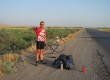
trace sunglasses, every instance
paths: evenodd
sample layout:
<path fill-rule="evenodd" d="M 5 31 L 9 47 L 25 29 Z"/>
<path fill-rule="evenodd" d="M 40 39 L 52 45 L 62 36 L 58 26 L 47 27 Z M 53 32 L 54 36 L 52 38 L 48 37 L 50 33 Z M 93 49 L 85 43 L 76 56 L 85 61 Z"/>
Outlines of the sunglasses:
<path fill-rule="evenodd" d="M 44 25 L 44 23 L 39 24 L 42 25 Z"/>

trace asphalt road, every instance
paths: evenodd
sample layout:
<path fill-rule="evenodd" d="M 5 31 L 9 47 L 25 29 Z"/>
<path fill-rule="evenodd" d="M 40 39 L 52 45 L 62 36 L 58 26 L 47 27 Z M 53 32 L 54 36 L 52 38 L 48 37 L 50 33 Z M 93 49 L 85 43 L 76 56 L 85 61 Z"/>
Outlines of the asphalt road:
<path fill-rule="evenodd" d="M 109 52 L 110 46 L 110 37 L 109 33 L 102 32 L 94 30 L 88 29 L 86 29 L 82 31 L 77 37 L 72 39 L 67 42 L 66 43 L 66 47 L 64 51 L 60 53 L 56 53 L 55 56 L 58 57 L 61 53 L 66 54 L 71 54 L 73 57 L 75 64 L 76 65 L 75 70 L 64 70 L 56 69 L 52 67 L 52 64 L 55 59 L 56 58 L 51 58 L 52 55 L 50 54 L 45 54 L 44 60 L 48 63 L 46 64 L 40 64 L 37 66 L 33 65 L 35 64 L 35 54 L 28 54 L 26 58 L 28 59 L 28 63 L 26 64 L 22 64 L 24 65 L 19 68 L 18 72 L 7 75 L 1 78 L 0 79 L 1 80 L 110 80 L 109 66 L 110 56 Z M 85 66 L 86 72 L 84 73 L 81 72 L 81 70 L 83 66 Z M 103 59 L 104 58 L 108 61 L 103 61 Z"/>
<path fill-rule="evenodd" d="M 95 40 L 100 46 L 98 48 L 99 55 L 103 56 L 102 57 L 102 59 L 104 63 L 107 67 L 110 73 L 110 33 L 106 32 L 99 31 L 95 30 L 89 30 L 91 29 L 88 30 L 87 28 L 87 32 L 93 37 L 89 37 Z M 102 48 L 103 48 L 103 49 L 102 50 Z"/>

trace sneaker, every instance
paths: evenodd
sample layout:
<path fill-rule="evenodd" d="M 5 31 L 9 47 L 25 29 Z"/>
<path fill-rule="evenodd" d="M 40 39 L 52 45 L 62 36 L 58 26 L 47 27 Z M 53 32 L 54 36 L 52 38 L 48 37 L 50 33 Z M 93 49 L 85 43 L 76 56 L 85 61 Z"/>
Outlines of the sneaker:
<path fill-rule="evenodd" d="M 37 60 L 35 65 L 37 66 L 39 62 Z"/>
<path fill-rule="evenodd" d="M 41 65 L 42 64 L 46 64 L 47 63 L 42 60 L 40 60 Z"/>

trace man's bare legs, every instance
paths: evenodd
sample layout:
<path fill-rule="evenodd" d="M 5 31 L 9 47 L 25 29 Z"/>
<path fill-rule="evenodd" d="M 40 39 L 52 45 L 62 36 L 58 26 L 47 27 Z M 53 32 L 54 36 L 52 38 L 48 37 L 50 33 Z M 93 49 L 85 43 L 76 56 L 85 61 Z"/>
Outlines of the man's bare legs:
<path fill-rule="evenodd" d="M 43 61 L 44 55 L 44 49 L 41 49 L 40 52 L 40 60 Z"/>
<path fill-rule="evenodd" d="M 38 64 L 40 52 L 40 49 L 39 48 L 36 52 L 36 67 Z"/>
<path fill-rule="evenodd" d="M 36 61 L 39 61 L 40 50 L 39 48 L 36 52 Z"/>
<path fill-rule="evenodd" d="M 38 64 L 39 58 L 41 62 L 43 62 L 44 54 L 44 49 L 38 49 L 36 52 L 36 65 Z"/>

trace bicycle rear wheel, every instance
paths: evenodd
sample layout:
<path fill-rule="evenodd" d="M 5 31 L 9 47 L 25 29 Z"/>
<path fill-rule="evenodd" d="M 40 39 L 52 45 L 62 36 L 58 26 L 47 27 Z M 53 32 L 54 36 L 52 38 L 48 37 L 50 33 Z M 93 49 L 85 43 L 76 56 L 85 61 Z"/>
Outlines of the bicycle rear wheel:
<path fill-rule="evenodd" d="M 54 40 L 53 40 L 51 49 L 56 52 L 62 52 L 65 48 L 65 41 L 63 39 L 59 38 Z"/>
<path fill-rule="evenodd" d="M 51 42 L 48 42 L 45 47 L 44 50 L 46 51 L 43 53 L 48 54 L 46 53 L 51 54 L 52 53 L 51 48 L 51 44 L 52 46 Z"/>

